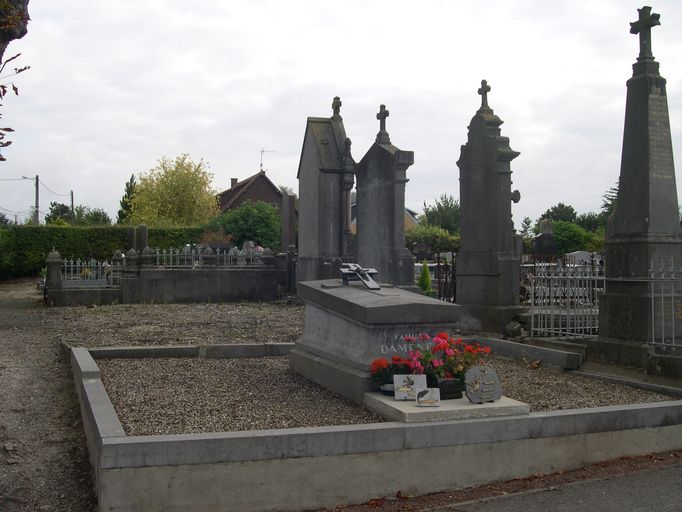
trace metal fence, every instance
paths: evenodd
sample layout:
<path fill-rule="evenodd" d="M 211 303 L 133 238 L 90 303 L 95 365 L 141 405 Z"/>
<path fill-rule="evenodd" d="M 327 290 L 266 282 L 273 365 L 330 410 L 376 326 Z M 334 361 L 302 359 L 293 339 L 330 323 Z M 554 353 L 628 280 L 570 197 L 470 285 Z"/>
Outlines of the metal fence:
<path fill-rule="evenodd" d="M 119 286 L 124 264 L 112 261 L 84 260 L 77 259 L 75 260 L 62 260 L 61 272 L 62 283 L 64 287 L 80 287 Z"/>
<path fill-rule="evenodd" d="M 200 249 L 187 247 L 180 249 L 156 249 L 154 252 L 155 264 L 160 267 L 169 268 L 196 268 L 205 264 L 206 255 Z M 217 249 L 211 257 L 215 259 L 215 265 L 222 267 L 232 266 L 253 265 L 263 265 L 263 250 L 253 249 L 239 249 L 235 247 L 228 250 Z"/>
<path fill-rule="evenodd" d="M 682 268 L 675 268 L 673 260 L 669 265 L 662 263 L 657 266 L 651 265 L 649 272 L 648 284 L 651 301 L 651 344 L 661 346 L 682 346 L 682 333 L 676 326 L 676 320 L 682 317 L 682 302 L 680 298 L 680 290 L 682 286 Z"/>
<path fill-rule="evenodd" d="M 591 263 L 577 264 L 564 263 L 560 261 L 536 264 L 530 269 L 526 269 L 526 278 L 530 284 L 530 302 L 532 307 L 530 336 L 549 336 L 582 337 L 598 335 L 599 315 L 598 295 L 605 290 L 604 267 L 593 260 Z"/>
<path fill-rule="evenodd" d="M 455 255 L 452 254 L 449 262 L 447 257 L 440 258 L 440 254 L 436 254 L 436 260 L 435 279 L 437 286 L 437 294 L 439 300 L 455 303 L 456 299 L 456 266 Z"/>

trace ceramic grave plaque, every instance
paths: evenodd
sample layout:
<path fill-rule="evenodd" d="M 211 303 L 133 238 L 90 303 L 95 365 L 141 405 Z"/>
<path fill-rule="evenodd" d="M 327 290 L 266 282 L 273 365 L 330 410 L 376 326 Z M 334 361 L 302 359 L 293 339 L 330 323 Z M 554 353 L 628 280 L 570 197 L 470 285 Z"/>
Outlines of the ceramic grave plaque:
<path fill-rule="evenodd" d="M 422 407 L 438 407 L 440 404 L 440 390 L 437 388 L 427 388 L 425 389 L 417 389 L 417 394 L 416 398 L 417 402 L 417 406 Z"/>
<path fill-rule="evenodd" d="M 499 400 L 502 395 L 501 385 L 500 380 L 495 370 L 487 366 L 478 365 L 470 368 L 466 371 L 465 376 L 466 395 L 470 402 L 478 404 L 486 402 L 493 402 Z"/>
<path fill-rule="evenodd" d="M 425 389 L 427 388 L 426 377 L 425 375 L 394 375 L 394 387 L 395 399 L 404 401 L 411 400 L 416 400 L 418 388 Z"/>

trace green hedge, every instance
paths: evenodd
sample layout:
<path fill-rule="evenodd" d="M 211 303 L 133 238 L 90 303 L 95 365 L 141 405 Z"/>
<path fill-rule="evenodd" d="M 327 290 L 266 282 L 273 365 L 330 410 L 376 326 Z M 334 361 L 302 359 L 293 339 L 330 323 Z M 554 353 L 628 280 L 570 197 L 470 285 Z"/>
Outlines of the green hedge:
<path fill-rule="evenodd" d="M 127 244 L 127 227 L 119 226 L 85 227 L 67 226 L 20 226 L 0 227 L 0 279 L 37 275 L 44 266 L 46 257 L 53 249 L 58 251 L 63 258 L 97 259 L 101 260 L 110 259 L 115 250 L 125 251 Z M 205 227 L 192 227 L 188 228 L 149 228 L 149 246 L 154 247 L 165 248 L 180 247 L 188 243 L 198 243 L 204 231 Z"/>

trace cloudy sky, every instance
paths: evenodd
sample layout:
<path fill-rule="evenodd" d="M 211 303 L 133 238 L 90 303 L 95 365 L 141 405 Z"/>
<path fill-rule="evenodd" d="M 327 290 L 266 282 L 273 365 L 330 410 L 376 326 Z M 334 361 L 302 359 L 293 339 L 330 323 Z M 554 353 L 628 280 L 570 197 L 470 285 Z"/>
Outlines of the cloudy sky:
<path fill-rule="evenodd" d="M 407 206 L 419 211 L 443 192 L 459 196 L 457 160 L 471 118 L 481 103 L 477 91 L 483 77 L 491 84 L 490 105 L 505 122 L 501 131 L 521 154 L 512 164 L 514 185 L 523 197 L 513 210 L 517 228 L 525 215 L 534 219 L 558 201 L 573 205 L 579 213 L 599 210 L 602 194 L 618 180 L 627 81 L 638 52 L 638 37 L 629 33 L 629 22 L 636 20 L 641 1 L 605 0 L 549 2 L 545 0 L 416 0 L 277 1 L 91 0 L 87 2 L 31 0 L 29 34 L 9 46 L 6 57 L 22 52 L 18 65 L 32 68 L 13 79 L 20 89 L 20 96 L 5 97 L 2 125 L 14 127 L 13 144 L 3 152 L 8 161 L 0 163 L 0 206 L 9 217 L 27 218 L 34 199 L 33 182 L 20 177 L 37 175 L 48 188 L 40 188 L 40 208 L 45 213 L 51 201 L 68 202 L 68 192 L 74 190 L 76 204 L 105 209 L 114 219 L 129 175 L 149 171 L 160 157 L 186 153 L 209 162 L 216 190 L 228 189 L 231 177 L 242 179 L 258 171 L 261 148 L 265 167 L 272 182 L 298 189 L 296 174 L 307 116 L 331 116 L 331 99 L 339 94 L 347 133 L 353 141 L 353 155 L 358 162 L 373 142 L 379 127 L 375 115 L 381 102 L 391 111 L 386 125 L 394 145 L 415 152 L 415 163 L 408 171 Z M 661 26 L 653 29 L 653 52 L 667 81 L 673 145 L 678 163 L 682 142 L 682 1 L 659 0 L 651 6 L 661 15 Z"/>

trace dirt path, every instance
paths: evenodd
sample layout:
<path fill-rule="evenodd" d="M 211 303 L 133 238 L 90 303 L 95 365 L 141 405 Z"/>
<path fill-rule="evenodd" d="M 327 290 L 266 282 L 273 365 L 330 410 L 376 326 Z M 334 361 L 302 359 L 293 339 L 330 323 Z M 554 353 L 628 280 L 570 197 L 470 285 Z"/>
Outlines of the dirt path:
<path fill-rule="evenodd" d="M 88 512 L 95 510 L 84 436 L 70 371 L 55 339 L 46 327 L 45 309 L 40 305 L 40 296 L 33 281 L 17 281 L 9 283 L 0 283 L 0 510 L 7 512 L 20 511 L 55 511 Z"/>

